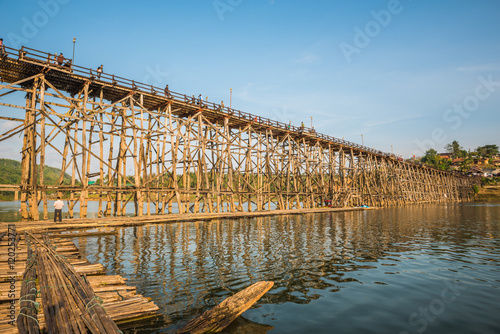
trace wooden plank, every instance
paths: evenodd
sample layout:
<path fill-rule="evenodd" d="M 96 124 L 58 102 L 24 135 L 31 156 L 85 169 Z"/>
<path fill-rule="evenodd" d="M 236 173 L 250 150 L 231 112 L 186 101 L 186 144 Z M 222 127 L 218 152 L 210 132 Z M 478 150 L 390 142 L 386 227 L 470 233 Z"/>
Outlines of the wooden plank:
<path fill-rule="evenodd" d="M 187 333 L 195 334 L 199 333 L 218 332 L 222 330 L 241 314 L 250 307 L 268 291 L 269 291 L 275 283 L 268 281 L 262 281 L 256 283 L 232 296 L 227 298 L 217 306 L 205 312 L 200 316 L 192 320 L 176 332 L 176 334 Z"/>

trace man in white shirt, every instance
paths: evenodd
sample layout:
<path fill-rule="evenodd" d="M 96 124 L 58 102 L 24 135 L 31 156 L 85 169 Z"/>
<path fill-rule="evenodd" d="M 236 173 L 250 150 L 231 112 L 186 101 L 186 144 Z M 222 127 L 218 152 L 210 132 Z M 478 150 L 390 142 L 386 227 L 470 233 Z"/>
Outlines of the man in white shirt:
<path fill-rule="evenodd" d="M 57 197 L 57 201 L 54 204 L 55 211 L 54 218 L 54 222 L 58 221 L 57 220 L 57 217 L 59 217 L 59 222 L 62 222 L 62 210 L 64 206 L 64 202 L 59 198 L 61 197 Z"/>

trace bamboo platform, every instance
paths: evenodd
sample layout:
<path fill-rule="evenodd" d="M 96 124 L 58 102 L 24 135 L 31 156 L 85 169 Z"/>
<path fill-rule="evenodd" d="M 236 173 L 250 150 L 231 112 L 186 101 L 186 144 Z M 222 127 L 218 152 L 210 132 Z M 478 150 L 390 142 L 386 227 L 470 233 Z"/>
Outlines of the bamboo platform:
<path fill-rule="evenodd" d="M 79 252 L 74 243 L 65 238 L 51 237 L 50 241 L 58 256 L 65 259 L 79 275 L 85 274 L 86 279 L 96 297 L 100 301 L 103 308 L 112 321 L 119 325 L 132 321 L 157 316 L 158 307 L 150 300 L 136 293 L 136 287 L 126 285 L 126 279 L 118 275 L 105 275 L 105 268 L 100 264 L 93 264 L 81 257 Z M 47 323 L 44 313 L 43 301 L 40 296 L 51 291 L 42 291 L 40 275 L 37 279 L 37 294 L 32 294 L 33 301 L 26 304 L 27 298 L 22 298 L 23 304 L 19 302 L 22 291 L 21 283 L 28 259 L 28 250 L 24 233 L 16 233 L 16 247 L 9 246 L 9 242 L 12 243 L 12 239 L 8 239 L 8 234 L 0 233 L 1 238 L 0 243 L 0 333 L 19 333 L 17 327 L 12 325 L 9 306 L 14 305 L 14 315 L 18 316 L 21 304 L 25 309 L 36 302 L 41 302 L 37 319 L 40 329 L 45 328 Z M 28 320 L 35 323 L 30 314 Z M 9 259 L 15 259 L 15 261 L 9 263 Z M 41 238 L 40 234 L 36 235 Z"/>

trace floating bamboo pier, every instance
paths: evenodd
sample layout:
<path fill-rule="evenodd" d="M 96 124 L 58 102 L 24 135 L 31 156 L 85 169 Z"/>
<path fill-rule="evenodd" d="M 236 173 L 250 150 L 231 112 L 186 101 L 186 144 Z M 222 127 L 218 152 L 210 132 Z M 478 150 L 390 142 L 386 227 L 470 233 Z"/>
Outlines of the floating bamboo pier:
<path fill-rule="evenodd" d="M 53 333 L 87 333 L 88 330 L 94 333 L 120 333 L 117 324 L 157 316 L 158 307 L 151 301 L 136 293 L 135 287 L 126 285 L 125 279 L 118 275 L 104 275 L 105 269 L 101 264 L 92 264 L 81 257 L 73 242 L 63 238 L 50 238 L 46 235 L 19 234 L 12 227 L 7 233 L 0 233 L 0 333 L 37 333 L 44 330 Z"/>
<path fill-rule="evenodd" d="M 0 61 L 0 77 L 5 84 L 0 85 L 1 111 L 0 119 L 8 121 L 11 128 L 0 134 L 0 142 L 22 135 L 21 185 L 1 185 L 0 191 L 20 191 L 22 217 L 26 220 L 48 219 L 48 196 L 60 195 L 68 202 L 69 217 L 73 218 L 78 204 L 80 217 L 88 218 L 88 200 L 98 200 L 98 217 L 125 216 L 127 204 L 132 203 L 135 216 L 177 213 L 209 213 L 301 209 L 316 208 L 328 199 L 334 207 L 367 205 L 372 206 L 386 206 L 416 203 L 469 201 L 473 196 L 472 186 L 477 181 L 457 174 L 402 161 L 398 156 L 315 132 L 313 128 L 299 127 L 254 115 L 182 94 L 104 73 L 98 75 L 94 70 L 74 65 L 67 67 L 53 63 L 51 54 L 24 47 L 19 50 L 8 48 Z M 50 161 L 51 166 L 60 165 L 61 173 L 57 184 L 47 184 L 42 169 Z M 44 209 L 41 217 L 38 208 L 39 202 Z M 65 172 L 70 178 L 65 181 Z"/>

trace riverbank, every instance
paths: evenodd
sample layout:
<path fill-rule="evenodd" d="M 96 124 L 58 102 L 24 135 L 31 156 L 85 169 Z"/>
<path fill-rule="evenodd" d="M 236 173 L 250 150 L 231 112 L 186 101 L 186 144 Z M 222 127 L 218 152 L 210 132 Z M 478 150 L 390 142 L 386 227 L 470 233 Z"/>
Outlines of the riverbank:
<path fill-rule="evenodd" d="M 500 200 L 500 185 L 487 185 L 482 187 L 481 187 L 475 198 L 477 201 L 496 200 Z"/>

